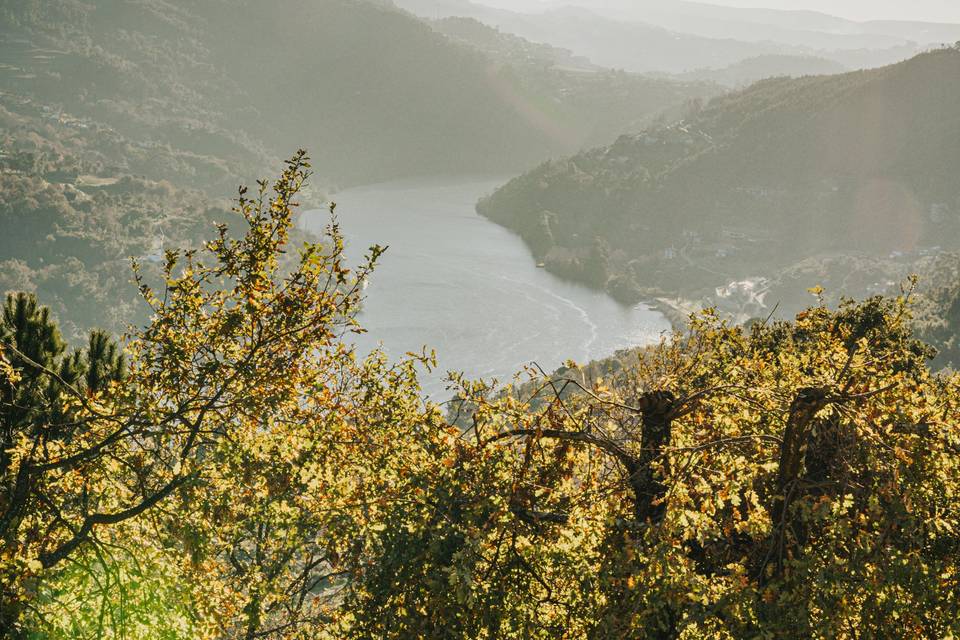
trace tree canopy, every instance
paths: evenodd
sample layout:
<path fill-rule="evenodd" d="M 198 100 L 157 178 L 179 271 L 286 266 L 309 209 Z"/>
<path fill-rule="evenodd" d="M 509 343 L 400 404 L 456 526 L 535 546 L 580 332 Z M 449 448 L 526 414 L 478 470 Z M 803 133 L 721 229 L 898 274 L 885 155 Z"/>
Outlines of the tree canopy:
<path fill-rule="evenodd" d="M 732 326 L 710 311 L 693 318 L 691 328 L 637 354 L 636 360 L 605 379 L 590 379 L 574 363 L 559 377 L 532 371 L 530 383 L 514 391 L 452 376 L 451 385 L 467 413 L 454 421 L 420 396 L 416 369 L 433 364 L 427 352 L 392 363 L 379 351 L 361 358 L 351 345 L 362 286 L 384 249 L 374 246 L 359 268 L 347 267 L 335 215 L 322 242 L 296 248 L 298 259 L 287 262 L 297 194 L 309 176 L 309 161 L 301 151 L 274 184 L 240 192 L 236 207 L 248 228 L 237 238 L 224 226 L 201 251 L 166 252 L 162 289 L 139 283 L 153 320 L 117 344 L 98 332 L 83 351 L 68 353 L 47 311 L 26 294 L 9 297 L 2 323 L 2 425 L 5 441 L 0 498 L 0 571 L 4 630 L 43 637 L 238 638 L 826 638 L 953 637 L 960 625 L 960 377 L 930 371 L 931 349 L 912 337 L 911 292 L 828 308 L 822 300 L 792 320 Z"/>

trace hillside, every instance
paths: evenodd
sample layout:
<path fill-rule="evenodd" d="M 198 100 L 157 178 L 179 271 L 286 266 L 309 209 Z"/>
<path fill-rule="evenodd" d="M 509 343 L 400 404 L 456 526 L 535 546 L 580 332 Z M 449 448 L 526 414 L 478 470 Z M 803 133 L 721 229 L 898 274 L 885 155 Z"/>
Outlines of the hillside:
<path fill-rule="evenodd" d="M 848 70 L 842 64 L 826 58 L 811 56 L 787 55 L 766 55 L 746 59 L 720 69 L 701 69 L 685 73 L 675 77 L 689 81 L 712 82 L 731 88 L 742 88 L 759 80 L 783 76 L 798 77 L 810 75 L 826 75 L 842 73 Z"/>
<path fill-rule="evenodd" d="M 960 243 L 960 190 L 954 171 L 960 159 L 960 50 L 945 48 L 884 69 L 833 76 L 769 80 L 717 99 L 681 124 L 623 136 L 612 145 L 546 164 L 510 182 L 477 206 L 482 214 L 521 233 L 537 257 L 554 271 L 607 289 L 627 301 L 659 293 L 707 296 L 750 314 L 763 312 L 777 302 L 790 307 L 807 303 L 805 288 L 820 283 L 830 291 L 853 295 L 886 290 L 889 283 L 906 274 L 916 257 Z"/>
<path fill-rule="evenodd" d="M 603 69 L 586 58 L 574 55 L 571 51 L 545 43 L 536 43 L 484 23 L 474 18 L 468 17 L 449 16 L 434 20 L 429 23 L 437 31 L 456 41 L 479 50 L 494 61 L 522 67 L 576 71 L 583 73 L 597 72 Z"/>
<path fill-rule="evenodd" d="M 6 5 L 2 10 L 0 88 L 69 115 L 99 121 L 129 137 L 172 148 L 180 164 L 215 160 L 232 168 L 230 183 L 301 146 L 312 149 L 317 171 L 326 184 L 355 184 L 419 174 L 521 170 L 553 154 L 574 152 L 584 145 L 608 142 L 571 127 L 583 107 L 571 103 L 555 89 L 541 95 L 530 82 L 518 87 L 510 68 L 497 65 L 478 50 L 452 41 L 412 16 L 384 4 L 357 0 L 295 0 L 280 7 L 246 0 L 213 2 L 100 0 L 88 4 L 70 0 L 43 0 L 25 5 Z M 653 92 L 628 108 L 596 114 L 629 130 L 632 123 L 705 92 L 704 88 L 648 80 L 640 89 Z M 212 188 L 210 176 L 198 171 L 196 183 Z M 595 89 L 616 88 L 599 82 Z"/>
<path fill-rule="evenodd" d="M 548 127 L 564 145 L 578 150 L 598 143 L 607 144 L 625 131 L 641 131 L 655 120 L 675 120 L 682 116 L 693 102 L 722 92 L 720 84 L 711 79 L 691 78 L 659 78 L 603 68 L 566 50 L 530 41 L 486 25 L 476 19 L 451 17 L 431 22 L 433 28 L 457 43 L 479 51 L 492 61 L 492 72 L 510 86 L 514 95 L 523 100 L 523 111 Z"/>
<path fill-rule="evenodd" d="M 144 174 L 214 191 L 236 186 L 239 176 L 268 163 L 269 156 L 263 146 L 235 126 L 221 105 L 242 103 L 240 89 L 205 62 L 204 34 L 191 14 L 170 4 L 131 4 L 106 0 L 90 4 L 67 0 L 41 0 L 31 3 L 4 3 L 0 8 L 0 97 L 8 117 L 3 124 L 10 143 L 31 146 L 30 137 L 46 139 L 52 147 L 83 159 L 91 170 Z"/>
<path fill-rule="evenodd" d="M 221 200 L 297 148 L 310 149 L 318 190 L 303 194 L 306 202 L 318 203 L 334 187 L 418 175 L 521 171 L 548 157 L 611 141 L 624 130 L 640 130 L 665 108 L 678 112 L 692 99 L 718 92 L 716 85 L 674 82 L 598 70 L 588 73 L 536 64 L 448 36 L 393 6 L 359 0 L 294 0 L 280 8 L 260 2 L 162 0 L 39 0 L 29 3 L 0 3 L 0 207 L 0 292 L 13 287 L 38 292 L 58 317 L 71 319 L 68 334 L 75 337 L 94 324 L 121 332 L 131 318 L 135 289 L 129 281 L 128 257 L 157 256 L 166 245 L 192 245 L 213 223 L 231 220 Z"/>
<path fill-rule="evenodd" d="M 18 57 L 6 51 L 4 57 L 19 66 L 5 84 L 43 104 L 57 105 L 77 116 L 103 120 L 118 129 L 147 128 L 143 136 L 198 154 L 229 158 L 236 149 L 235 137 L 254 137 L 277 156 L 306 143 L 317 150 L 318 169 L 331 182 L 375 179 L 392 175 L 401 166 L 430 170 L 450 159 L 474 167 L 498 143 L 511 152 L 534 156 L 529 149 L 548 146 L 542 135 L 527 128 L 515 112 L 492 92 L 482 59 L 451 45 L 422 24 L 391 10 L 363 2 L 328 0 L 291 7 L 289 13 L 255 2 L 132 2 L 105 0 L 87 4 L 45 0 L 35 12 L 13 9 L 20 21 L 4 20 L 11 28 L 4 48 L 24 51 Z M 456 152 L 435 159 L 438 138 L 445 138 Z M 480 128 L 495 124 L 504 137 L 477 135 Z M 456 114 L 459 127 L 443 114 Z"/>
<path fill-rule="evenodd" d="M 0 291 L 20 290 L 37 293 L 60 319 L 68 338 L 81 337 L 91 325 L 124 332 L 128 323 L 145 321 L 147 308 L 139 303 L 130 268 L 130 257 L 140 258 L 147 278 L 157 274 L 163 250 L 175 246 L 193 246 L 219 222 L 238 221 L 223 199 L 211 199 L 203 191 L 184 186 L 208 180 L 214 184 L 233 173 L 228 161 L 184 153 L 166 146 L 145 146 L 95 121 L 50 113 L 32 115 L 34 104 L 7 94 L 0 99 Z M 175 180 L 143 177 L 146 172 Z"/>

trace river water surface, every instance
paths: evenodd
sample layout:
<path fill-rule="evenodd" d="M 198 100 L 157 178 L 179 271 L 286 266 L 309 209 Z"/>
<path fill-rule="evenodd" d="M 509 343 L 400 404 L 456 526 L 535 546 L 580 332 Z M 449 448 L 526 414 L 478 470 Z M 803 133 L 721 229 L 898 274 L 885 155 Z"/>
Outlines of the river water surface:
<path fill-rule="evenodd" d="M 348 254 L 357 262 L 371 244 L 389 245 L 368 287 L 360 322 L 369 332 L 356 338 L 359 349 L 365 353 L 381 344 L 393 359 L 426 346 L 437 351 L 438 371 L 421 377 L 426 393 L 438 400 L 446 399 L 444 380 L 448 370 L 463 371 L 471 377 L 508 379 L 525 365 L 535 361 L 549 372 L 569 358 L 581 363 L 612 354 L 617 349 L 650 343 L 670 328 L 665 317 L 643 305 L 624 307 L 606 295 L 560 279 L 536 267 L 525 244 L 515 234 L 475 214 L 475 202 L 505 181 L 463 178 L 393 182 L 347 190 L 336 194 L 337 214 L 348 245 Z M 305 212 L 301 224 L 310 230 L 321 232 L 329 219 L 327 210 Z"/>

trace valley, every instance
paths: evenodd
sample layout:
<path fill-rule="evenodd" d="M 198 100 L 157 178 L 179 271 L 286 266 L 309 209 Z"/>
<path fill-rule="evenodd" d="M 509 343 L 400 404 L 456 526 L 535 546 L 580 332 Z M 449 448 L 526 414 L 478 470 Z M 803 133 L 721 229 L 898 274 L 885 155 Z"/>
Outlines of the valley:
<path fill-rule="evenodd" d="M 0 637 L 4 640 L 732 640 L 906 640 L 960 637 L 960 41 L 960 10 L 938 0 L 848 0 L 823 14 L 824 0 L 753 0 L 753 9 L 718 0 L 0 0 Z"/>
<path fill-rule="evenodd" d="M 841 295 L 863 296 L 887 292 L 940 250 L 956 250 L 960 232 L 960 196 L 949 168 L 957 164 L 960 140 L 956 116 L 960 94 L 953 79 L 960 77 L 960 50 L 948 47 L 887 68 L 832 76 L 768 80 L 711 101 L 702 110 L 679 123 L 621 137 L 614 144 L 548 163 L 510 182 L 477 205 L 481 214 L 520 232 L 539 261 L 558 274 L 602 288 L 624 301 L 678 296 L 721 306 L 741 320 L 767 314 L 775 307 L 788 316 L 810 302 L 805 289 L 821 284 L 834 300 Z M 730 283 L 750 283 L 751 290 Z"/>
<path fill-rule="evenodd" d="M 665 319 L 641 303 L 623 306 L 600 291 L 563 280 L 535 266 L 521 238 L 475 214 L 475 201 L 493 190 L 501 180 L 460 178 L 392 182 L 349 190 L 336 194 L 337 210 L 353 259 L 358 262 L 368 246 L 378 243 L 389 246 L 378 269 L 371 278 L 359 319 L 368 332 L 355 339 L 363 354 L 382 344 L 394 359 L 427 348 L 435 350 L 439 361 L 435 372 L 422 375 L 424 390 L 437 400 L 446 400 L 445 381 L 448 371 L 462 372 L 469 377 L 510 381 L 513 375 L 535 363 L 545 370 L 553 370 L 569 359 L 585 363 L 623 349 L 657 342 L 671 327 Z M 330 220 L 326 210 L 306 212 L 300 222 L 305 229 L 319 231 Z"/>

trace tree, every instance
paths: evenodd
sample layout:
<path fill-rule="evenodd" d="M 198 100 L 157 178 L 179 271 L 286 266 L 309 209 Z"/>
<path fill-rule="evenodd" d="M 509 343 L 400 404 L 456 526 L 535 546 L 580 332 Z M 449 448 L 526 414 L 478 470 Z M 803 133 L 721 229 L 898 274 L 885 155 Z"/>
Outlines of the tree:
<path fill-rule="evenodd" d="M 324 480 L 334 471 L 316 461 L 327 456 L 346 463 L 357 449 L 334 447 L 351 429 L 363 436 L 372 421 L 381 426 L 375 438 L 385 439 L 403 423 L 396 414 L 409 411 L 408 421 L 420 426 L 408 363 L 388 370 L 381 356 L 358 364 L 342 336 L 360 330 L 354 319 L 366 278 L 383 249 L 374 246 L 365 264 L 354 273 L 345 266 L 342 237 L 333 223 L 325 244 L 306 244 L 292 264 L 284 264 L 297 194 L 310 173 L 306 154 L 294 155 L 271 191 L 264 181 L 252 199 L 243 188 L 235 208 L 248 224 L 245 236 L 232 239 L 225 224 L 203 253 L 167 251 L 163 272 L 163 293 L 157 293 L 135 269 L 142 297 L 153 313 L 150 325 L 133 333 L 123 349 L 130 364 L 120 384 L 120 352 L 99 334 L 92 336 L 87 352 L 93 366 L 82 367 L 79 357 L 62 358 L 63 347 L 43 310 L 32 310 L 29 300 L 10 311 L 33 337 L 25 341 L 14 331 L 3 339 L 8 410 L 27 414 L 8 422 L 0 528 L 4 603 L 28 601 L 37 581 L 52 576 L 65 560 L 102 543 L 164 547 L 196 574 L 207 576 L 197 589 L 215 603 L 228 603 L 211 618 L 225 633 L 259 637 L 268 624 L 293 634 L 303 606 L 314 606 L 315 572 L 328 571 L 330 542 L 317 538 L 341 505 L 323 493 L 312 506 L 293 490 L 315 481 L 301 472 L 313 470 Z M 289 599 L 277 606 L 277 589 L 288 589 L 290 575 L 299 576 L 296 607 Z M 23 607 L 4 607 L 3 628 L 18 627 Z M 363 492 L 366 476 L 343 479 L 353 490 Z M 24 393 L 47 394 L 40 402 L 22 404 L 19 399 Z M 265 543 L 263 526 L 277 535 Z M 292 547 L 307 535 L 312 544 Z M 123 525 L 123 537 L 109 537 Z"/>
<path fill-rule="evenodd" d="M 26 604 L 52 629 L 87 624 L 91 616 L 62 607 L 84 606 L 84 598 L 55 596 L 122 561 L 143 560 L 136 572 L 171 604 L 162 628 L 206 638 L 743 638 L 949 637 L 960 632 L 960 376 L 930 372 L 931 349 L 913 338 L 909 296 L 810 308 L 792 321 L 731 327 L 709 311 L 692 319 L 691 331 L 639 352 L 636 364 L 590 382 L 573 367 L 552 378 L 537 371 L 522 389 L 497 390 L 454 376 L 457 397 L 472 410 L 462 431 L 418 395 L 417 366 L 433 364 L 427 352 L 390 364 L 381 352 L 360 360 L 350 343 L 363 286 L 383 249 L 375 246 L 357 271 L 347 268 L 335 216 L 322 243 L 306 245 L 289 256 L 296 195 L 309 175 L 307 157 L 300 151 L 271 189 L 262 181 L 253 197 L 241 190 L 236 209 L 248 227 L 237 239 L 223 226 L 203 251 L 167 252 L 160 289 L 137 278 L 153 319 L 119 348 L 97 333 L 83 351 L 69 353 L 47 312 L 26 294 L 9 298 L 0 332 L 4 438 L 0 568 L 3 583 L 3 630 L 22 628 Z M 154 616 L 157 599 L 137 595 L 137 609 Z"/>
<path fill-rule="evenodd" d="M 521 394 L 491 395 L 481 386 L 464 385 L 458 395 L 474 405 L 473 426 L 443 470 L 426 469 L 419 479 L 426 497 L 419 508 L 394 512 L 384 525 L 377 558 L 350 606 L 360 622 L 353 637 L 547 638 L 948 637 L 960 631 L 960 515 L 957 480 L 960 466 L 960 378 L 932 375 L 926 364 L 933 352 L 912 338 L 907 302 L 874 299 L 832 311 L 820 305 L 800 314 L 795 321 L 730 328 L 710 313 L 695 319 L 691 333 L 642 352 L 637 365 L 609 382 L 590 385 L 572 375 L 537 379 Z"/>
<path fill-rule="evenodd" d="M 956 370 L 960 367 L 960 255 L 947 253 L 943 253 L 936 258 L 921 278 L 922 288 L 915 320 L 915 328 L 919 336 L 938 350 L 935 366 L 951 367 Z"/>
<path fill-rule="evenodd" d="M 595 238 L 588 254 L 583 261 L 583 277 L 586 283 L 601 289 L 605 287 L 609 279 L 609 258 L 610 250 L 608 244 L 603 238 Z"/>
<path fill-rule="evenodd" d="M 0 339 L 3 345 L 0 394 L 0 477 L 3 481 L 0 496 L 0 539 L 6 551 L 16 556 L 22 549 L 18 534 L 29 520 L 37 501 L 49 500 L 50 496 L 38 485 L 30 463 L 25 462 L 21 447 L 29 443 L 28 459 L 40 458 L 40 449 L 47 451 L 65 446 L 78 432 L 78 426 L 69 424 L 70 408 L 65 396 L 67 389 L 86 395 L 97 395 L 124 376 L 124 365 L 115 342 L 102 332 L 93 332 L 87 349 L 70 352 L 47 308 L 40 305 L 32 294 L 20 293 L 7 296 L 0 325 Z M 14 626 L 11 620 L 18 617 L 24 603 L 19 589 L 17 572 L 28 575 L 36 570 L 38 561 L 28 556 L 19 563 L 0 562 L 0 592 L 4 598 L 0 610 L 0 625 Z"/>

